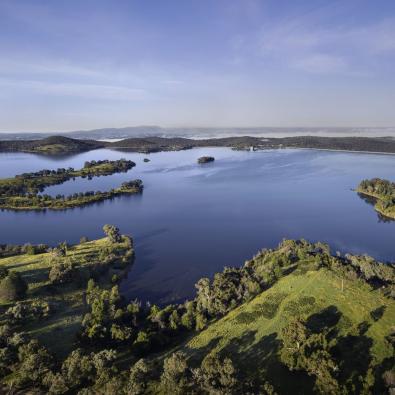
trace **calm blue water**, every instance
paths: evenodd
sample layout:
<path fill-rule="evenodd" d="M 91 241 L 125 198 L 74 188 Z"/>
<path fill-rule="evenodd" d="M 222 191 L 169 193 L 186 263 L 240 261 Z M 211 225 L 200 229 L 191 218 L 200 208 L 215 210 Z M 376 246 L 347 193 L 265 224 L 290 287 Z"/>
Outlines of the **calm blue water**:
<path fill-rule="evenodd" d="M 127 196 L 86 207 L 60 212 L 0 212 L 0 243 L 57 243 L 61 241 L 77 242 L 82 235 L 92 239 L 102 236 L 101 227 L 107 223 L 114 224 L 135 238 L 137 259 L 121 289 L 128 297 L 159 302 L 182 299 L 193 294 L 195 281 L 203 276 L 210 276 L 225 266 L 240 265 L 263 247 L 274 247 L 284 238 L 303 238 L 328 242 L 335 251 L 369 254 L 381 260 L 395 260 L 395 222 L 381 222 L 372 207 L 351 190 L 364 178 L 379 177 L 393 179 L 395 156 L 303 150 L 279 150 L 259 152 L 240 152 L 222 148 L 206 148 L 177 152 L 166 152 L 147 155 L 106 150 L 100 150 L 62 158 L 53 158 L 20 153 L 0 154 L 0 178 L 45 168 L 70 167 L 80 168 L 86 160 L 127 158 L 135 161 L 138 165 L 127 173 L 92 179 L 80 179 L 46 189 L 49 194 L 67 194 L 89 190 L 104 190 L 118 186 L 124 181 L 141 177 L 146 187 L 142 196 Z M 212 155 L 217 159 L 213 164 L 199 165 L 195 161 L 202 155 Z M 149 157 L 152 162 L 144 163 L 144 157 Z"/>

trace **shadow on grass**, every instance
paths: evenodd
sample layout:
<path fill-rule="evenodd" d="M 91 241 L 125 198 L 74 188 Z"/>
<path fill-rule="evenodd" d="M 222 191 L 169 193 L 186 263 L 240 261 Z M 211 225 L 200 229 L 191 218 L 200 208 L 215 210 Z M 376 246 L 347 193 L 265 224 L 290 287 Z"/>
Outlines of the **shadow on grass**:
<path fill-rule="evenodd" d="M 232 339 L 232 342 L 222 349 L 220 353 L 223 357 L 230 356 L 239 372 L 242 379 L 248 378 L 257 383 L 266 381 L 273 385 L 277 393 L 282 394 L 313 394 L 314 379 L 310 377 L 304 372 L 291 371 L 280 361 L 279 352 L 283 343 L 277 337 L 277 332 L 263 337 L 256 342 L 256 331 L 247 331 L 242 337 Z"/>
<path fill-rule="evenodd" d="M 384 304 L 376 309 L 370 312 L 370 315 L 372 319 L 376 322 L 380 320 L 382 317 L 386 309 L 386 307 Z"/>
<path fill-rule="evenodd" d="M 336 306 L 332 305 L 324 309 L 319 312 L 312 315 L 307 319 L 306 324 L 307 328 L 311 330 L 311 332 L 315 333 L 319 333 L 323 331 L 328 330 L 332 328 L 338 324 L 342 315 Z"/>

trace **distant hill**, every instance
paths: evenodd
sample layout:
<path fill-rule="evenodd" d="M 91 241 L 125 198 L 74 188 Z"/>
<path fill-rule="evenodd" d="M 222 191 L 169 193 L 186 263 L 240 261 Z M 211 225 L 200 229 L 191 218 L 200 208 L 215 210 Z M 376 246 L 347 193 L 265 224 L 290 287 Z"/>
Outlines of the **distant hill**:
<path fill-rule="evenodd" d="M 395 153 L 395 140 L 391 137 L 379 137 L 375 138 L 361 137 L 333 137 L 303 136 L 280 138 L 266 138 L 251 136 L 241 136 L 205 139 L 193 139 L 178 137 L 166 138 L 157 136 L 128 138 L 113 142 L 109 141 L 88 140 L 78 139 L 62 136 L 51 136 L 43 139 L 33 140 L 14 140 L 0 141 L 0 152 L 10 152 L 14 151 L 47 154 L 61 154 L 74 153 L 102 148 L 107 148 L 147 153 L 152 152 L 185 150 L 197 147 L 227 147 L 244 150 L 252 148 L 256 150 L 263 149 L 296 148 L 303 148 L 368 152 L 389 153 Z"/>
<path fill-rule="evenodd" d="M 291 137 L 279 139 L 271 139 L 271 141 L 280 143 L 287 147 L 303 148 L 324 149 L 354 151 L 367 151 L 371 152 L 394 153 L 395 151 L 395 140 L 391 137 L 372 138 L 366 137 L 328 137 L 306 136 L 300 136 L 296 137 Z"/>
<path fill-rule="evenodd" d="M 244 147 L 262 145 L 262 138 L 243 136 L 241 137 L 233 137 L 213 139 L 202 139 L 172 138 L 153 137 L 149 138 L 131 138 L 108 144 L 109 147 L 114 148 L 128 149 L 132 151 L 147 152 L 152 152 L 176 150 L 188 149 L 198 147 Z"/>
<path fill-rule="evenodd" d="M 101 140 L 110 139 L 120 139 L 150 137 L 179 138 L 204 139 L 231 137 L 238 137 L 247 135 L 257 137 L 277 138 L 301 136 L 330 137 L 375 137 L 390 136 L 395 137 L 395 127 L 360 127 L 356 128 L 346 127 L 163 127 L 152 125 L 137 126 L 118 128 L 103 128 L 88 130 L 82 130 L 66 132 L 36 132 L 22 133 L 14 132 L 8 133 L 0 132 L 0 140 L 29 140 L 42 139 L 54 135 L 60 135 L 72 138 Z"/>
<path fill-rule="evenodd" d="M 91 150 L 104 147 L 106 143 L 101 143 L 91 140 L 79 140 L 61 136 L 53 136 L 40 140 L 24 140 L 0 141 L 0 152 L 11 152 L 15 151 L 22 152 L 29 152 L 45 154 L 60 154 L 73 153 Z"/>

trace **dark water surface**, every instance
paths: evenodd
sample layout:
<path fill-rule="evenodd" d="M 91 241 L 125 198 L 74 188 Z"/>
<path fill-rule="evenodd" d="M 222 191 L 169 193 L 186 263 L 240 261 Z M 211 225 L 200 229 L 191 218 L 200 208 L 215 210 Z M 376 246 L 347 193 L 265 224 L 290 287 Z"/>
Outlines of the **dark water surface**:
<path fill-rule="evenodd" d="M 67 194 L 90 190 L 103 190 L 118 186 L 124 181 L 141 177 L 146 187 L 142 196 L 125 196 L 90 206 L 61 212 L 0 212 L 0 243 L 42 243 L 54 244 L 62 241 L 77 242 L 82 235 L 92 239 L 102 236 L 101 228 L 105 223 L 115 224 L 125 233 L 133 235 L 136 245 L 136 261 L 121 289 L 129 297 L 160 302 L 183 299 L 193 294 L 195 281 L 203 276 L 210 276 L 225 266 L 240 265 L 263 247 L 274 247 L 284 238 L 303 238 L 328 242 L 334 251 L 366 253 L 383 260 L 395 260 L 395 223 L 381 221 L 370 205 L 351 190 L 364 178 L 379 177 L 392 179 L 394 175 L 395 156 L 385 155 L 299 150 L 279 150 L 259 152 L 240 152 L 222 148 L 207 148 L 184 151 L 150 154 L 151 163 L 142 162 L 147 155 L 106 150 L 98 150 L 69 157 L 55 158 L 20 153 L 0 154 L 0 178 L 45 168 L 72 167 L 81 168 L 86 160 L 127 158 L 135 161 L 138 165 L 127 173 L 87 180 L 81 179 L 49 188 L 45 192 L 52 194 Z M 213 164 L 199 165 L 195 162 L 201 155 L 212 155 L 217 159 Z"/>

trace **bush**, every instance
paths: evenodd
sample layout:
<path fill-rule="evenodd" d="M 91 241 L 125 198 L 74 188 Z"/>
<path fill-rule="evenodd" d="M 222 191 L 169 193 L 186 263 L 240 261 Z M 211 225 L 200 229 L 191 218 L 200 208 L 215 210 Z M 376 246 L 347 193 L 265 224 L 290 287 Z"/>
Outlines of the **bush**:
<path fill-rule="evenodd" d="M 5 267 L 4 266 L 0 266 L 0 280 L 4 279 L 9 273 L 8 269 Z"/>
<path fill-rule="evenodd" d="M 52 358 L 48 351 L 35 340 L 31 340 L 28 344 L 19 347 L 18 356 L 20 363 L 15 379 L 15 384 L 19 387 L 30 385 L 41 385 L 43 381 L 53 365 Z"/>
<path fill-rule="evenodd" d="M 75 272 L 74 268 L 72 264 L 72 263 L 65 262 L 67 263 L 62 262 L 55 264 L 51 269 L 49 273 L 49 279 L 52 284 L 61 284 L 65 283 L 70 282 L 73 280 Z"/>
<path fill-rule="evenodd" d="M 22 298 L 25 296 L 27 289 L 27 285 L 18 272 L 10 272 L 6 277 L 1 280 L 0 285 L 0 298 L 6 301 L 14 301 Z"/>
<path fill-rule="evenodd" d="M 105 233 L 109 239 L 112 243 L 118 243 L 122 241 L 122 236 L 121 238 L 120 232 L 118 228 L 112 225 L 107 225 L 104 225 L 103 229 Z"/>

